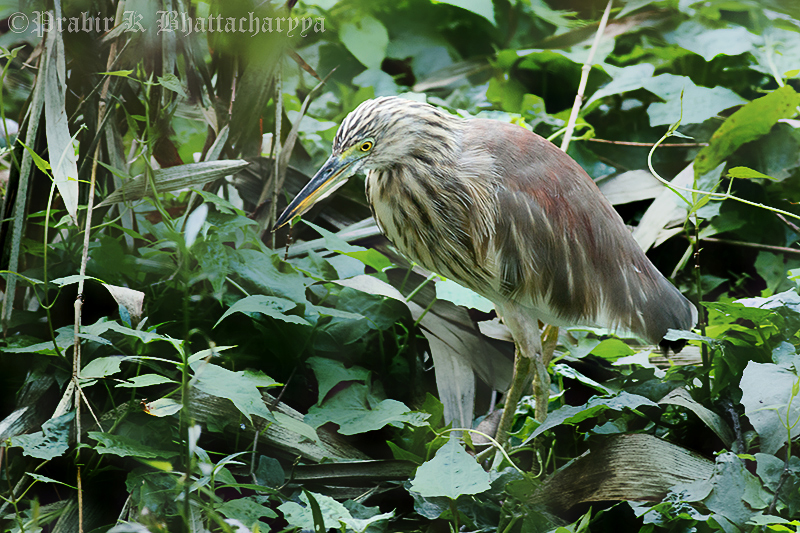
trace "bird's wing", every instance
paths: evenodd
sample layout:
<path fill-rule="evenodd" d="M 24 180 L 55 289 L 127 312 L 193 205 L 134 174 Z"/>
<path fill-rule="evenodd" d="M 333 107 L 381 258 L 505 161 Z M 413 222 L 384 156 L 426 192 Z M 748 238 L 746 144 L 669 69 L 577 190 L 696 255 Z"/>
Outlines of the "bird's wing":
<path fill-rule="evenodd" d="M 542 318 L 555 317 L 558 321 L 593 324 L 630 331 L 652 342 L 659 342 L 668 328 L 687 329 L 693 327 L 696 314 L 694 307 L 652 264 L 639 247 L 620 217 L 592 180 L 576 162 L 548 141 L 522 128 L 496 121 L 476 120 L 464 135 L 463 148 L 468 153 L 471 148 L 488 153 L 493 160 L 494 199 L 496 203 L 493 237 L 490 245 L 495 257 L 495 288 L 501 296 L 538 310 Z"/>

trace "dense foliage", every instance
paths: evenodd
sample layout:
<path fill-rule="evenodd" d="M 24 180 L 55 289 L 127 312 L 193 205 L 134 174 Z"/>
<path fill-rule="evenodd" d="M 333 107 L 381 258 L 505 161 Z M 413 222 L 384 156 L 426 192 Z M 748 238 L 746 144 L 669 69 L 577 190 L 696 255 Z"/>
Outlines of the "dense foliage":
<path fill-rule="evenodd" d="M 18 7 L 2 5 L 0 118 L 2 215 L 0 228 L 3 338 L 0 342 L 0 523 L 5 531 L 447 531 L 527 532 L 632 531 L 800 531 L 800 455 L 794 442 L 800 433 L 800 258 L 800 132 L 800 5 L 794 0 L 616 0 L 598 45 L 592 47 L 606 4 L 598 1 L 503 0 L 290 2 L 149 0 L 52 1 Z M 702 309 L 696 332 L 671 332 L 689 345 L 671 358 L 604 330 L 575 327 L 558 334 L 548 419 L 537 423 L 530 397 L 519 406 L 508 451 L 486 444 L 496 396 L 508 384 L 513 349 L 486 300 L 409 263 L 379 237 L 357 178 L 288 231 L 269 232 L 276 215 L 328 155 L 336 128 L 346 114 L 367 98 L 394 94 L 427 101 L 450 112 L 513 122 L 560 143 L 578 91 L 583 99 L 569 150 L 619 210 L 652 260 Z M 38 25 L 43 12 L 64 23 L 60 29 Z M 585 89 L 579 81 L 586 60 L 591 62 Z"/>

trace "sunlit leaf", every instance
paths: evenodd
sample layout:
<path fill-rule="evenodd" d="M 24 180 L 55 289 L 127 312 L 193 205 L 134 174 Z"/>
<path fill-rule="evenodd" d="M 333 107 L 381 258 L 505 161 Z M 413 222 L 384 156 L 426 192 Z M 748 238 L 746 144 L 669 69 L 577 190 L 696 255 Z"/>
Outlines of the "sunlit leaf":
<path fill-rule="evenodd" d="M 489 475 L 463 447 L 455 438 L 451 437 L 447 443 L 438 450 L 433 459 L 418 467 L 415 477 L 411 482 L 411 489 L 425 497 L 447 497 L 454 500 L 462 495 L 473 494 L 479 494 L 490 489 Z"/>

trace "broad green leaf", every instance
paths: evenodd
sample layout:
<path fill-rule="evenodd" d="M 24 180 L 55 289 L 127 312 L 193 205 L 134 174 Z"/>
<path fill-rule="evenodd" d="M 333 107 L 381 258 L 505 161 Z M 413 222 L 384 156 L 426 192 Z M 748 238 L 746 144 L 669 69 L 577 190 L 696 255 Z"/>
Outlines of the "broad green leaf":
<path fill-rule="evenodd" d="M 795 373 L 773 363 L 759 363 L 749 361 L 743 373 L 740 383 L 742 394 L 741 402 L 745 408 L 745 414 L 760 437 L 760 448 L 763 453 L 774 453 L 785 444 L 789 433 L 787 425 L 792 426 L 791 431 L 792 439 L 800 435 L 800 424 L 796 423 L 800 415 L 800 398 L 792 397 L 792 388 L 799 378 Z"/>
<path fill-rule="evenodd" d="M 608 96 L 614 95 L 636 90 L 644 87 L 645 83 L 652 78 L 655 68 L 651 63 L 642 63 L 620 68 L 608 65 L 603 68 L 614 78 L 610 82 L 593 93 L 587 101 L 586 106 L 598 99 Z"/>
<path fill-rule="evenodd" d="M 614 391 L 607 387 L 584 375 L 568 365 L 562 364 L 558 364 L 553 367 L 553 373 L 557 375 L 578 381 L 604 394 L 613 394 Z"/>
<path fill-rule="evenodd" d="M 237 519 L 248 528 L 252 528 L 261 518 L 276 518 L 279 516 L 274 511 L 262 503 L 257 502 L 251 497 L 244 497 L 224 502 L 217 510 L 223 515 L 228 518 Z"/>
<path fill-rule="evenodd" d="M 492 0 L 437 0 L 438 2 L 455 6 L 464 9 L 484 18 L 494 25 L 496 25 L 494 11 L 494 6 Z"/>
<path fill-rule="evenodd" d="M 380 69 L 382 62 L 386 55 L 386 49 L 389 42 L 388 33 L 383 24 L 372 16 L 362 15 L 342 24 L 339 31 L 339 36 L 342 43 L 362 64 L 368 68 Z"/>
<path fill-rule="evenodd" d="M 629 346 L 619 339 L 605 339 L 592 349 L 590 353 L 602 358 L 611 359 L 632 355 L 634 352 Z"/>
<path fill-rule="evenodd" d="M 277 507 L 283 514 L 286 521 L 291 525 L 299 528 L 305 531 L 318 531 L 315 527 L 312 511 L 308 496 L 304 493 L 299 496 L 300 503 L 294 502 L 286 502 Z M 347 520 L 353 520 L 350 512 L 340 503 L 334 499 L 325 495 L 314 493 L 310 493 L 319 506 L 324 522 L 324 527 L 326 530 L 333 529 L 340 529 L 340 521 Z"/>
<path fill-rule="evenodd" d="M 285 483 L 285 473 L 279 461 L 271 457 L 261 455 L 258 462 L 258 466 L 254 473 L 255 478 L 260 485 L 277 488 Z"/>
<path fill-rule="evenodd" d="M 340 519 L 340 522 L 349 529 L 353 530 L 357 533 L 364 533 L 371 526 L 380 522 L 388 520 L 394 517 L 394 511 L 390 511 L 389 513 L 377 514 L 365 519 L 353 518 L 344 518 Z"/>
<path fill-rule="evenodd" d="M 328 250 L 338 252 L 358 260 L 379 272 L 382 272 L 393 265 L 391 261 L 385 256 L 373 248 L 368 249 L 363 247 L 350 244 L 337 235 L 323 228 L 305 220 L 303 222 L 317 231 L 323 238 L 325 246 Z"/>
<path fill-rule="evenodd" d="M 463 495 L 479 494 L 490 489 L 490 476 L 463 447 L 455 438 L 451 437 L 447 443 L 438 450 L 433 459 L 418 467 L 415 477 L 411 482 L 411 489 L 424 497 L 446 497 L 454 500 Z"/>
<path fill-rule="evenodd" d="M 11 437 L 11 445 L 21 447 L 24 455 L 39 459 L 48 460 L 63 455 L 68 449 L 71 424 L 75 414 L 73 410 L 61 416 L 49 420 L 42 425 L 42 430 L 38 432 Z"/>
<path fill-rule="evenodd" d="M 658 402 L 661 404 L 668 404 L 679 405 L 689 409 L 697 415 L 709 428 L 713 430 L 726 446 L 730 447 L 735 439 L 733 432 L 725 421 L 716 413 L 694 400 L 685 388 L 681 387 L 673 390 Z"/>
<path fill-rule="evenodd" d="M 93 378 L 101 378 L 115 374 L 120 371 L 120 365 L 123 359 L 122 357 L 116 356 L 111 356 L 107 357 L 103 357 L 92 360 L 81 370 L 80 377 L 88 379 Z"/>
<path fill-rule="evenodd" d="M 122 457 L 155 458 L 169 458 L 178 455 L 178 451 L 163 450 L 157 449 L 125 436 L 93 431 L 88 433 L 88 436 L 98 442 L 94 449 L 100 454 L 110 454 Z"/>
<path fill-rule="evenodd" d="M 657 406 L 656 403 L 643 396 L 623 391 L 615 396 L 605 398 L 596 396 L 591 398 L 587 403 L 581 406 L 564 406 L 549 414 L 547 419 L 526 438 L 523 445 L 531 441 L 537 436 L 551 428 L 564 423 L 574 424 L 595 416 L 608 409 L 619 411 L 626 409 L 636 409 L 642 406 Z"/>
<path fill-rule="evenodd" d="M 282 260 L 282 256 L 276 252 L 266 253 L 262 251 L 250 249 L 230 251 L 229 261 L 230 269 L 248 283 L 255 286 L 259 291 L 269 295 L 286 298 L 294 302 L 306 303 L 306 287 L 312 284 L 314 280 L 307 278 L 287 263 Z"/>
<path fill-rule="evenodd" d="M 26 336 L 18 339 L 10 337 L 8 346 L 0 347 L 0 352 L 9 353 L 34 353 L 46 355 L 57 355 L 53 341 L 33 342 L 37 340 Z M 56 330 L 56 344 L 62 352 L 66 349 L 74 345 L 74 330 L 72 326 L 66 326 Z"/>
<path fill-rule="evenodd" d="M 138 387 L 136 388 L 169 383 L 176 383 L 176 382 L 163 376 L 156 374 L 143 374 L 129 379 L 126 383 L 118 383 L 115 387 L 122 388 L 131 388 Z"/>
<path fill-rule="evenodd" d="M 252 422 L 251 415 L 257 415 L 269 421 L 275 421 L 274 416 L 267 408 L 258 389 L 262 387 L 270 387 L 280 385 L 264 374 L 245 371 L 234 372 L 213 364 L 199 361 L 190 365 L 194 373 L 191 385 L 207 394 L 228 399 Z"/>
<path fill-rule="evenodd" d="M 800 97 L 791 86 L 787 85 L 747 104 L 727 118 L 711 137 L 709 146 L 702 148 L 695 159 L 694 166 L 696 175 L 702 175 L 715 168 L 742 145 L 757 139 L 767 134 L 779 119 L 795 117 L 797 107 L 800 103 Z"/>
<path fill-rule="evenodd" d="M 276 424 L 287 430 L 297 434 L 313 442 L 319 443 L 320 441 L 319 437 L 313 427 L 303 421 L 278 411 L 274 411 L 273 415 L 276 421 Z"/>
<path fill-rule="evenodd" d="M 159 76 L 158 79 L 159 84 L 185 98 L 187 97 L 185 90 L 182 85 L 179 78 L 173 74 L 168 73 L 163 76 Z"/>
<path fill-rule="evenodd" d="M 714 28 L 704 24 L 695 18 L 681 23 L 676 30 L 665 34 L 665 39 L 669 42 L 674 43 L 703 57 L 706 61 L 710 61 L 718 55 L 725 55 L 732 56 L 751 51 L 755 43 L 761 40 L 757 35 L 751 33 L 741 26 L 737 26 L 725 28 Z"/>
<path fill-rule="evenodd" d="M 339 433 L 345 435 L 351 435 L 380 429 L 387 425 L 402 427 L 406 423 L 415 426 L 425 425 L 429 415 L 412 411 L 401 402 L 389 399 L 380 401 L 369 396 L 366 385 L 360 384 L 353 384 L 333 396 L 321 406 L 312 406 L 305 418 L 306 423 L 316 428 L 330 421 L 339 425 Z"/>
<path fill-rule="evenodd" d="M 754 458 L 757 463 L 756 473 L 762 481 L 765 487 L 774 493 L 779 490 L 780 500 L 787 505 L 790 516 L 795 516 L 800 507 L 800 499 L 797 492 L 800 488 L 800 458 L 793 456 L 789 460 L 788 473 L 784 474 L 785 460 L 769 454 L 756 453 Z"/>
<path fill-rule="evenodd" d="M 674 124 L 680 120 L 682 124 L 689 124 L 700 123 L 731 107 L 747 103 L 747 101 L 729 89 L 722 87 L 709 88 L 698 86 L 688 77 L 669 74 L 662 74 L 647 80 L 644 84 L 644 88 L 660 97 L 666 102 L 649 104 L 648 111 L 651 126 Z M 713 165 L 708 170 L 713 169 L 717 165 Z"/>
<path fill-rule="evenodd" d="M 437 298 L 449 301 L 455 304 L 476 309 L 488 313 L 494 309 L 494 305 L 490 300 L 459 284 L 450 280 L 442 280 L 435 283 L 436 295 Z"/>
<path fill-rule="evenodd" d="M 321 404 L 323 400 L 331 389 L 339 383 L 343 381 L 358 381 L 366 384 L 370 374 L 369 371 L 359 366 L 353 366 L 349 368 L 345 368 L 344 364 L 336 360 L 314 356 L 305 361 L 312 369 L 317 380 L 318 388 L 318 398 L 317 403 Z"/>
<path fill-rule="evenodd" d="M 771 496 L 761 486 L 757 478 L 746 469 L 742 461 L 734 453 L 728 452 L 717 457 L 714 473 L 711 478 L 712 491 L 703 501 L 707 508 L 715 513 L 723 516 L 735 524 L 741 527 L 755 515 L 754 509 L 764 509 L 770 504 Z"/>
<path fill-rule="evenodd" d="M 147 402 L 144 406 L 144 411 L 151 416 L 162 417 L 170 416 L 178 412 L 182 409 L 182 404 L 179 402 L 170 398 L 161 398 L 151 402 Z"/>
<path fill-rule="evenodd" d="M 260 313 L 271 318 L 285 322 L 290 323 L 306 325 L 311 325 L 308 321 L 301 317 L 296 315 L 288 315 L 283 313 L 298 307 L 295 302 L 283 298 L 261 295 L 248 296 L 238 301 L 226 311 L 213 327 L 216 327 L 224 319 L 234 313 L 238 312 L 246 314 L 253 313 Z"/>

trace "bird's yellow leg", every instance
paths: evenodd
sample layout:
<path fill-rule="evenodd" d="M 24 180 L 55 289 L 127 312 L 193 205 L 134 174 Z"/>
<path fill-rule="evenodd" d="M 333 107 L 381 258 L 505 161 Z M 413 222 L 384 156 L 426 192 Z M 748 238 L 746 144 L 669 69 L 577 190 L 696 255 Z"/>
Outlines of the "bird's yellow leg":
<path fill-rule="evenodd" d="M 534 392 L 536 399 L 536 419 L 542 421 L 546 418 L 549 399 L 550 378 L 547 369 L 550 357 L 545 358 L 537 319 L 530 314 L 530 310 L 511 302 L 497 306 L 498 313 L 502 316 L 515 341 L 515 361 L 512 382 L 504 401 L 505 406 L 497 432 L 497 440 L 502 443 L 507 442 L 509 432 L 512 428 L 513 420 L 517 405 L 527 385 L 532 369 L 533 373 Z M 552 357 L 552 349 L 548 353 Z"/>
<path fill-rule="evenodd" d="M 515 342 L 516 349 L 515 353 L 514 370 L 511 384 L 505 395 L 503 412 L 498 427 L 496 435 L 496 440 L 503 446 L 508 440 L 510 430 L 511 431 L 517 405 L 523 394 L 528 382 L 532 360 L 521 353 L 519 345 Z"/>

